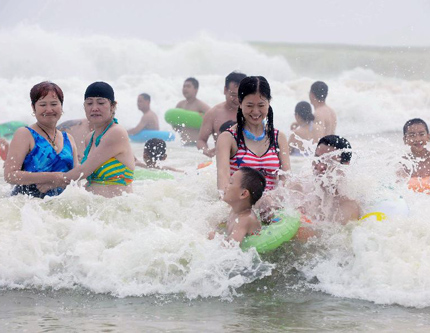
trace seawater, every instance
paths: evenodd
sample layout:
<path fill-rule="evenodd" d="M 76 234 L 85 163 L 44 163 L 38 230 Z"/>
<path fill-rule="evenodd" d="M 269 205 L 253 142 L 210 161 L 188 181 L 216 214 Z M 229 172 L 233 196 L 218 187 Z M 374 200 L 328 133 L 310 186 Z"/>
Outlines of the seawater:
<path fill-rule="evenodd" d="M 250 75 L 264 75 L 271 83 L 276 127 L 288 134 L 297 101 L 307 100 L 310 84 L 316 80 L 326 80 L 330 88 L 328 102 L 338 113 L 338 133 L 348 138 L 354 149 L 353 161 L 348 169 L 348 191 L 357 198 L 365 210 L 381 200 L 396 201 L 401 196 L 410 208 L 409 216 L 391 215 L 385 223 L 371 220 L 342 227 L 329 222 L 314 226 L 324 231 L 322 237 L 303 243 L 292 241 L 271 254 L 263 256 L 224 246 L 222 240 L 207 241 L 206 234 L 228 214 L 228 207 L 217 199 L 215 165 L 197 171 L 196 165 L 208 159 L 193 148 L 181 146 L 179 141 L 169 143 L 166 164 L 185 170 L 187 175 L 177 175 L 174 180 L 134 181 L 134 193 L 108 200 L 88 193 L 78 184 L 70 185 L 61 196 L 42 200 L 9 196 L 11 186 L 0 181 L 0 267 L 1 305 L 0 324 L 4 330 L 59 331 L 94 330 L 118 331 L 149 330 L 221 331 L 270 330 L 390 331 L 394 330 L 426 331 L 429 324 L 430 252 L 428 195 L 410 193 L 404 184 L 396 183 L 395 174 L 400 157 L 407 151 L 402 142 L 401 129 L 405 121 L 414 117 L 426 118 L 429 106 L 428 58 L 422 57 L 423 49 L 402 50 L 378 49 L 378 61 L 369 56 L 376 49 L 362 47 L 298 46 L 220 41 L 204 35 L 175 45 L 161 46 L 144 40 L 111 38 L 107 36 L 68 36 L 34 27 L 22 26 L 0 31 L 0 109 L 3 121 L 18 120 L 33 123 L 28 93 L 33 85 L 43 80 L 57 82 L 65 93 L 64 120 L 84 117 L 82 103 L 84 90 L 92 81 L 105 80 L 114 87 L 118 103 L 117 118 L 126 127 L 133 127 L 141 116 L 136 107 L 136 96 L 144 91 L 152 96 L 152 108 L 160 116 L 162 130 L 171 130 L 162 115 L 182 98 L 181 89 L 185 77 L 194 76 L 200 81 L 199 98 L 212 105 L 222 102 L 224 77 L 235 69 Z M 311 158 L 292 158 L 292 169 L 297 178 L 311 175 Z M 415 56 L 422 60 L 422 74 L 409 63 Z M 142 157 L 143 145 L 132 144 L 136 157 Z M 395 55 L 396 71 L 384 61 Z M 342 64 L 339 57 L 358 60 Z M 312 66 L 300 65 L 307 59 Z M 315 58 L 315 48 L 322 52 Z"/>

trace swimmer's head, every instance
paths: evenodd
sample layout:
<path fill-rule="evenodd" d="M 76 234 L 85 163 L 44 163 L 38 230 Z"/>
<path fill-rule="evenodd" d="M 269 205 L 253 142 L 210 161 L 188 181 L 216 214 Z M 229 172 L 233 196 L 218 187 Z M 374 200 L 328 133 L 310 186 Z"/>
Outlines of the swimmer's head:
<path fill-rule="evenodd" d="M 30 97 L 32 106 L 34 107 L 37 101 L 46 97 L 50 91 L 51 92 L 54 93 L 57 97 L 61 104 L 63 106 L 64 96 L 63 92 L 59 86 L 52 82 L 46 81 L 44 81 L 33 86 L 30 92 Z"/>
<path fill-rule="evenodd" d="M 328 88 L 327 84 L 321 81 L 317 81 L 313 83 L 310 90 L 310 96 L 311 102 L 313 98 L 317 100 L 319 102 L 323 102 L 325 101 L 328 94 Z"/>
<path fill-rule="evenodd" d="M 219 131 L 221 133 L 229 129 L 236 124 L 236 121 L 229 120 L 225 122 L 220 126 Z"/>
<path fill-rule="evenodd" d="M 295 116 L 298 117 L 307 123 L 309 123 L 315 119 L 314 115 L 312 113 L 312 109 L 311 104 L 305 101 L 302 101 L 298 103 L 295 108 Z"/>
<path fill-rule="evenodd" d="M 199 84 L 198 80 L 192 77 L 188 77 L 184 82 L 182 92 L 183 92 L 183 96 L 187 99 L 191 98 L 195 98 L 197 94 L 199 88 Z"/>
<path fill-rule="evenodd" d="M 143 93 L 139 95 L 137 101 L 137 105 L 139 110 L 144 112 L 149 110 L 150 108 L 150 103 L 151 99 L 150 95 L 146 93 Z"/>
<path fill-rule="evenodd" d="M 419 118 L 415 118 L 407 121 L 403 127 L 404 141 L 405 144 L 410 146 L 413 154 L 418 154 L 424 150 L 426 145 L 430 140 L 429 130 L 427 125 L 425 121 Z"/>
<path fill-rule="evenodd" d="M 271 89 L 269 84 L 267 80 L 262 76 L 251 76 L 243 79 L 239 86 L 238 93 L 238 97 L 240 105 L 238 108 L 237 117 L 237 134 L 238 132 L 237 139 L 238 142 L 244 142 L 243 129 L 245 124 L 245 120 L 241 106 L 245 98 L 249 95 L 257 95 L 263 100 L 267 100 L 267 105 L 265 106 L 267 109 L 267 120 L 266 125 L 267 135 L 270 141 L 270 145 L 275 145 L 275 137 L 273 123 L 273 110 L 270 104 L 271 98 Z"/>
<path fill-rule="evenodd" d="M 251 206 L 255 204 L 262 196 L 266 185 L 266 181 L 262 173 L 255 169 L 248 167 L 243 167 L 233 173 L 233 174 L 230 178 L 229 183 L 226 188 L 224 194 L 224 201 L 232 205 L 236 202 L 243 200 L 249 200 L 249 205 Z"/>
<path fill-rule="evenodd" d="M 325 171 L 331 170 L 336 168 L 336 164 L 349 164 L 352 156 L 351 147 L 350 143 L 345 138 L 335 135 L 329 135 L 320 139 L 317 145 L 315 153 L 316 160 L 313 164 L 315 174 L 323 174 L 327 172 Z"/>
<path fill-rule="evenodd" d="M 103 98 L 107 99 L 110 103 L 111 107 L 112 116 L 115 116 L 115 112 L 117 104 L 115 100 L 114 91 L 113 89 L 108 83 L 99 81 L 101 82 L 95 82 L 89 85 L 86 90 L 84 96 L 84 100 L 87 100 L 89 98 Z"/>
<path fill-rule="evenodd" d="M 226 98 L 226 102 L 229 107 L 233 109 L 235 109 L 239 106 L 238 95 L 238 88 L 240 83 L 246 76 L 245 74 L 238 72 L 231 72 L 225 79 L 225 81 L 224 94 Z"/>
<path fill-rule="evenodd" d="M 166 149 L 166 144 L 164 140 L 156 138 L 152 138 L 145 143 L 144 149 L 143 158 L 147 166 L 155 166 L 156 163 L 161 160 L 165 160 L 167 158 Z"/>

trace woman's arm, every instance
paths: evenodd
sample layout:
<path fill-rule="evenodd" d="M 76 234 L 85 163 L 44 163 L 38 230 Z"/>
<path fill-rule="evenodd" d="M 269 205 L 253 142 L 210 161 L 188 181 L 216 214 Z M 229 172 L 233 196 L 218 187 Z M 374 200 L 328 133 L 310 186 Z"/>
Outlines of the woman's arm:
<path fill-rule="evenodd" d="M 284 133 L 280 132 L 279 131 L 278 138 L 278 144 L 279 150 L 278 154 L 281 166 L 281 170 L 285 172 L 291 170 L 290 161 L 289 148 L 288 144 L 287 139 Z M 286 179 L 285 175 L 281 175 L 280 178 L 281 180 L 285 181 Z"/>
<path fill-rule="evenodd" d="M 68 138 L 71 144 L 73 155 L 73 167 L 75 167 L 80 164 L 79 163 L 78 157 L 76 144 L 74 140 L 73 136 L 68 133 L 67 134 Z"/>
<path fill-rule="evenodd" d="M 234 137 L 228 132 L 224 132 L 219 135 L 216 145 L 216 152 L 217 174 L 217 184 L 218 190 L 223 191 L 226 187 L 229 181 L 230 173 L 230 158 L 233 147 L 234 141 Z"/>

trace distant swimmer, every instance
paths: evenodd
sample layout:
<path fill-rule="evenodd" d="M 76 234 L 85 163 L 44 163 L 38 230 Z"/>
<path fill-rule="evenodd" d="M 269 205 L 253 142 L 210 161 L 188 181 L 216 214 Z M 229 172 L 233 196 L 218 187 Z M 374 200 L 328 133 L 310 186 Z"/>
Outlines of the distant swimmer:
<path fill-rule="evenodd" d="M 164 140 L 156 138 L 152 138 L 145 143 L 143 155 L 143 162 L 136 160 L 136 166 L 148 169 L 152 169 L 167 170 L 177 172 L 185 172 L 175 168 L 167 166 L 160 166 L 158 162 L 166 160 L 167 156 L 166 151 L 166 144 Z"/>
<path fill-rule="evenodd" d="M 140 121 L 137 126 L 127 131 L 129 135 L 135 135 L 143 130 L 159 130 L 159 123 L 157 114 L 151 110 L 150 105 L 151 99 L 150 95 L 146 94 L 147 93 L 143 93 L 138 96 L 137 103 L 138 108 L 143 114 Z"/>
<path fill-rule="evenodd" d="M 199 87 L 199 83 L 197 79 L 190 77 L 185 80 L 183 85 L 182 92 L 186 100 L 179 101 L 175 108 L 179 108 L 200 113 L 203 116 L 211 107 L 205 103 L 197 98 L 197 95 Z M 182 142 L 189 145 L 195 145 L 198 139 L 199 129 L 191 128 L 176 127 L 175 130 L 181 133 Z"/>
<path fill-rule="evenodd" d="M 202 150 L 204 154 L 210 157 L 215 156 L 215 148 L 209 149 L 207 142 L 211 134 L 216 142 L 218 136 L 221 132 L 220 127 L 228 121 L 237 121 L 237 113 L 239 105 L 238 92 L 239 84 L 246 76 L 245 74 L 237 72 L 231 72 L 225 79 L 224 93 L 226 101 L 216 105 L 205 114 L 202 125 L 200 129 L 199 136 L 197 143 L 197 148 Z"/>
<path fill-rule="evenodd" d="M 79 162 L 83 159 L 84 153 L 86 147 L 85 140 L 89 133 L 95 129 L 93 127 L 87 119 L 83 117 L 83 119 L 68 120 L 58 125 L 57 129 L 63 132 L 70 134 L 75 140 L 76 145 L 77 149 L 77 154 Z"/>
<path fill-rule="evenodd" d="M 290 151 L 290 155 L 294 156 L 298 156 L 307 155 L 312 153 L 309 148 L 309 144 L 310 145 L 316 144 L 323 135 L 324 132 L 322 127 L 314 122 L 315 118 L 312 112 L 312 107 L 308 102 L 302 101 L 297 104 L 295 108 L 295 114 L 296 124 L 295 128 L 288 141 Z M 308 145 L 304 145 L 304 142 L 308 142 Z"/>
<path fill-rule="evenodd" d="M 350 143 L 344 138 L 334 135 L 330 135 L 324 137 L 319 140 L 315 153 L 315 160 L 313 163 L 313 169 L 314 177 L 307 182 L 303 179 L 298 183 L 291 182 L 288 186 L 293 193 L 291 197 L 295 204 L 309 220 L 316 222 L 318 221 L 335 222 L 344 224 L 350 221 L 359 219 L 360 215 L 360 208 L 357 202 L 346 194 L 346 180 L 343 167 L 349 165 L 352 155 Z"/>
<path fill-rule="evenodd" d="M 232 174 L 224 192 L 223 200 L 231 206 L 231 211 L 226 224 L 226 234 L 227 240 L 232 240 L 241 243 L 246 236 L 251 235 L 257 232 L 261 229 L 261 223 L 252 209 L 256 202 L 262 197 L 265 186 L 265 177 L 258 170 L 248 167 L 243 167 Z M 212 231 L 209 235 L 209 239 L 213 239 L 217 233 Z"/>
<path fill-rule="evenodd" d="M 309 95 L 310 101 L 314 108 L 315 122 L 321 125 L 324 131 L 324 135 L 331 135 L 335 134 L 337 123 L 337 118 L 335 112 L 331 108 L 327 106 L 325 101 L 327 97 L 328 93 L 328 85 L 321 81 L 318 81 L 312 84 Z"/>
<path fill-rule="evenodd" d="M 400 170 L 398 172 L 398 177 L 408 179 L 408 187 L 417 192 L 421 192 L 430 193 L 430 152 L 427 145 L 430 140 L 430 136 L 428 127 L 425 121 L 419 118 L 415 118 L 407 121 L 403 127 L 404 143 L 410 147 L 410 153 L 404 156 L 400 166 Z"/>

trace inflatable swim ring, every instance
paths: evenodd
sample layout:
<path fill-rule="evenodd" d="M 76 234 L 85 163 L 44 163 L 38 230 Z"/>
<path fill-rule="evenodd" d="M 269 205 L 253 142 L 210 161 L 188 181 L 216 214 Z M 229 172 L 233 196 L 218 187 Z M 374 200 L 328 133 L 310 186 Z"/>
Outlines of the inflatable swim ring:
<path fill-rule="evenodd" d="M 425 178 L 417 177 L 412 177 L 408 182 L 408 188 L 416 192 L 427 193 L 425 194 L 430 194 L 430 176 L 428 177 L 423 177 Z"/>
<path fill-rule="evenodd" d="M 173 126 L 186 127 L 190 128 L 199 129 L 201 126 L 203 118 L 198 112 L 186 110 L 178 108 L 170 109 L 170 110 L 166 111 L 165 115 L 165 119 L 167 123 L 171 124 Z"/>
<path fill-rule="evenodd" d="M 134 170 L 134 179 L 137 180 L 148 180 L 148 179 L 152 180 L 169 179 L 174 179 L 174 176 L 167 172 L 162 170 L 154 169 L 150 169 L 140 168 Z"/>
<path fill-rule="evenodd" d="M 301 224 L 299 216 L 289 216 L 279 212 L 272 220 L 271 224 L 267 226 L 263 226 L 261 230 L 257 234 L 245 237 L 241 244 L 241 248 L 245 251 L 252 247 L 255 247 L 258 253 L 263 254 L 274 250 L 284 243 L 288 241 L 295 236 Z"/>
<path fill-rule="evenodd" d="M 18 128 L 26 126 L 26 124 L 22 122 L 18 121 L 12 121 L 8 122 L 0 124 L 0 136 L 7 139 L 12 139 L 13 135 Z"/>
<path fill-rule="evenodd" d="M 409 215 L 409 208 L 405 200 L 401 197 L 393 199 L 389 200 L 389 199 L 381 201 L 370 208 L 369 207 L 370 213 L 363 215 L 359 220 L 362 221 L 370 218 L 374 218 L 378 221 L 382 221 L 386 219 L 391 216 L 398 216 L 405 217 Z"/>
<path fill-rule="evenodd" d="M 214 162 L 210 161 L 205 161 L 207 162 L 203 162 L 199 164 L 198 163 L 197 169 L 201 169 L 209 166 Z"/>
<path fill-rule="evenodd" d="M 165 141 L 174 141 L 175 137 L 174 133 L 166 131 L 148 130 L 144 130 L 134 135 L 129 136 L 131 141 L 136 142 L 145 142 L 153 138 L 161 139 Z"/>

